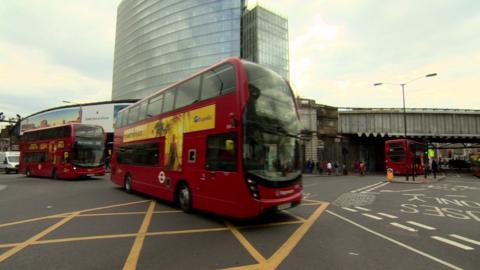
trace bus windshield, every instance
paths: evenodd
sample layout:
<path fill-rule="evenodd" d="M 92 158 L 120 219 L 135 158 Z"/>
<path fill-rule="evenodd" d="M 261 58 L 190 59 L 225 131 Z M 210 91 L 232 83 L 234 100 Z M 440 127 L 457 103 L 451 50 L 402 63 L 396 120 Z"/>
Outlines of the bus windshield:
<path fill-rule="evenodd" d="M 73 153 L 72 162 L 75 165 L 81 167 L 95 167 L 103 165 L 104 161 L 104 138 L 103 131 L 101 127 L 91 126 L 75 126 L 75 137 Z"/>
<path fill-rule="evenodd" d="M 301 172 L 301 160 L 299 137 L 299 122 L 292 93 L 287 83 L 277 74 L 258 65 L 248 62 L 243 62 L 249 82 L 249 99 L 243 117 L 244 150 L 243 155 L 245 171 L 267 180 L 276 181 L 288 181 L 297 178 Z"/>

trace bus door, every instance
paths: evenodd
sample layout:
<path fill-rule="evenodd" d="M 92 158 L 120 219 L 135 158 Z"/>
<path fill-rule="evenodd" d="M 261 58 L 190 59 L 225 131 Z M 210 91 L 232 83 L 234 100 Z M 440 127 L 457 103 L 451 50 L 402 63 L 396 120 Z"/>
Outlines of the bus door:
<path fill-rule="evenodd" d="M 200 191 L 207 196 L 210 200 L 216 204 L 224 205 L 233 204 L 239 201 L 238 196 L 240 188 L 241 174 L 237 172 L 239 171 L 237 157 L 238 146 L 235 133 L 225 133 L 221 134 L 210 135 L 206 137 L 206 147 L 204 167 L 204 176 L 200 182 Z"/>

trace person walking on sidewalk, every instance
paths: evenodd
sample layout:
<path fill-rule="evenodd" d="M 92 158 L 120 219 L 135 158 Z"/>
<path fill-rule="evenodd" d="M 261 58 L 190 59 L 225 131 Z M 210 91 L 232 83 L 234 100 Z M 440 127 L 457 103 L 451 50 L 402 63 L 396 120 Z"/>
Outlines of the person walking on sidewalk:
<path fill-rule="evenodd" d="M 431 165 L 434 178 L 435 179 L 436 179 L 436 175 L 438 170 L 438 164 L 435 159 L 432 159 L 432 165 Z"/>
<path fill-rule="evenodd" d="M 327 163 L 327 167 L 328 175 L 331 175 L 332 169 L 332 164 L 330 161 Z"/>

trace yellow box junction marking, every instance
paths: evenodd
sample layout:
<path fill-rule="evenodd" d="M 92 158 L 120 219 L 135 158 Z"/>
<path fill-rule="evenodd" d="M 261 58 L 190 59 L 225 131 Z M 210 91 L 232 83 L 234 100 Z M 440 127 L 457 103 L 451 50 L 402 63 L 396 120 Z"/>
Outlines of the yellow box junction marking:
<path fill-rule="evenodd" d="M 237 267 L 227 268 L 229 270 L 236 270 L 259 269 L 276 269 L 280 264 L 290 253 L 293 249 L 308 231 L 313 224 L 325 210 L 328 207 L 329 203 L 318 201 L 314 201 L 320 203 L 320 205 L 315 211 L 287 240 L 269 259 L 262 263 Z"/>
<path fill-rule="evenodd" d="M 228 222 L 225 222 L 226 225 L 234 235 L 237 239 L 252 256 L 253 257 L 258 261 L 256 262 L 262 263 L 266 262 L 266 260 L 250 242 L 233 226 Z"/>
<path fill-rule="evenodd" d="M 136 238 L 129 255 L 125 264 L 123 268 L 125 270 L 136 269 L 136 266 L 138 261 L 145 237 L 145 235 L 148 229 L 154 210 L 156 202 L 155 201 L 151 201 L 151 202 L 148 209 L 141 226 L 139 230 Z"/>
<path fill-rule="evenodd" d="M 230 231 L 259 264 L 257 264 L 228 268 L 229 269 L 276 269 L 295 247 L 318 218 L 328 206 L 328 203 L 314 200 L 304 200 L 309 202 L 308 205 L 320 205 L 311 216 L 306 219 L 304 219 L 288 211 L 283 211 L 297 220 L 254 225 L 246 225 L 236 227 L 225 221 L 226 227 L 166 231 L 152 232 L 148 232 L 148 227 L 151 221 L 153 214 L 160 214 L 177 213 L 182 211 L 176 210 L 154 211 L 155 202 L 150 200 L 143 200 L 134 202 L 112 205 L 53 215 L 14 222 L 0 225 L 0 227 L 13 225 L 36 221 L 51 218 L 63 218 L 63 219 L 36 235 L 24 242 L 18 243 L 0 244 L 0 248 L 12 247 L 11 249 L 0 255 L 0 262 L 4 261 L 30 245 L 37 245 L 80 241 L 135 237 L 135 241 L 123 269 L 131 270 L 136 268 L 145 237 L 150 236 L 173 235 L 179 234 L 202 233 L 226 231 Z M 137 233 L 101 235 L 43 240 L 38 240 L 50 233 L 74 218 L 85 216 L 137 215 L 138 214 L 145 214 L 141 227 Z M 243 235 L 238 229 L 257 228 L 287 225 L 290 224 L 302 224 L 273 255 L 267 260 Z M 124 212 L 81 214 L 87 212 L 136 204 L 145 202 L 150 202 L 148 210 L 145 212 L 140 211 L 136 212 Z"/>
<path fill-rule="evenodd" d="M 75 212 L 70 215 L 62 219 L 62 220 L 51 226 L 39 233 L 22 243 L 5 252 L 1 255 L 0 256 L 0 263 L 7 259 L 28 246 L 35 242 L 49 233 L 55 230 L 72 219 L 81 212 Z"/>

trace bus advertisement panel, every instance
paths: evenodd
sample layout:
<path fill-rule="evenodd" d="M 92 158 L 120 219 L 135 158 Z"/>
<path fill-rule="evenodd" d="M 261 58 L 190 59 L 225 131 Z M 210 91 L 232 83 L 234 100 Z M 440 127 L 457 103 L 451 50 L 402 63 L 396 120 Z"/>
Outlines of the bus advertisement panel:
<path fill-rule="evenodd" d="M 111 170 L 111 180 L 128 191 L 135 190 L 163 199 L 177 202 L 183 210 L 188 211 L 194 208 L 240 218 L 257 216 L 268 210 L 282 209 L 297 206 L 301 201 L 302 183 L 300 142 L 298 136 L 300 131 L 298 114 L 293 94 L 287 82 L 274 72 L 259 65 L 232 57 L 171 86 L 157 92 L 120 111 L 117 120 L 114 141 Z"/>
<path fill-rule="evenodd" d="M 385 142 L 385 162 L 386 170 L 391 169 L 393 170 L 394 174 L 403 175 L 407 174 L 410 175 L 414 174 L 417 175 L 424 174 L 425 170 L 425 164 L 424 159 L 426 148 L 424 144 L 412 140 L 406 139 L 397 139 L 395 140 L 389 140 Z"/>
<path fill-rule="evenodd" d="M 105 175 L 104 159 L 105 135 L 102 127 L 93 125 L 77 124 L 69 124 L 66 125 L 26 131 L 21 138 L 19 172 L 29 176 L 41 176 L 55 178 L 76 178 L 86 176 Z"/>

